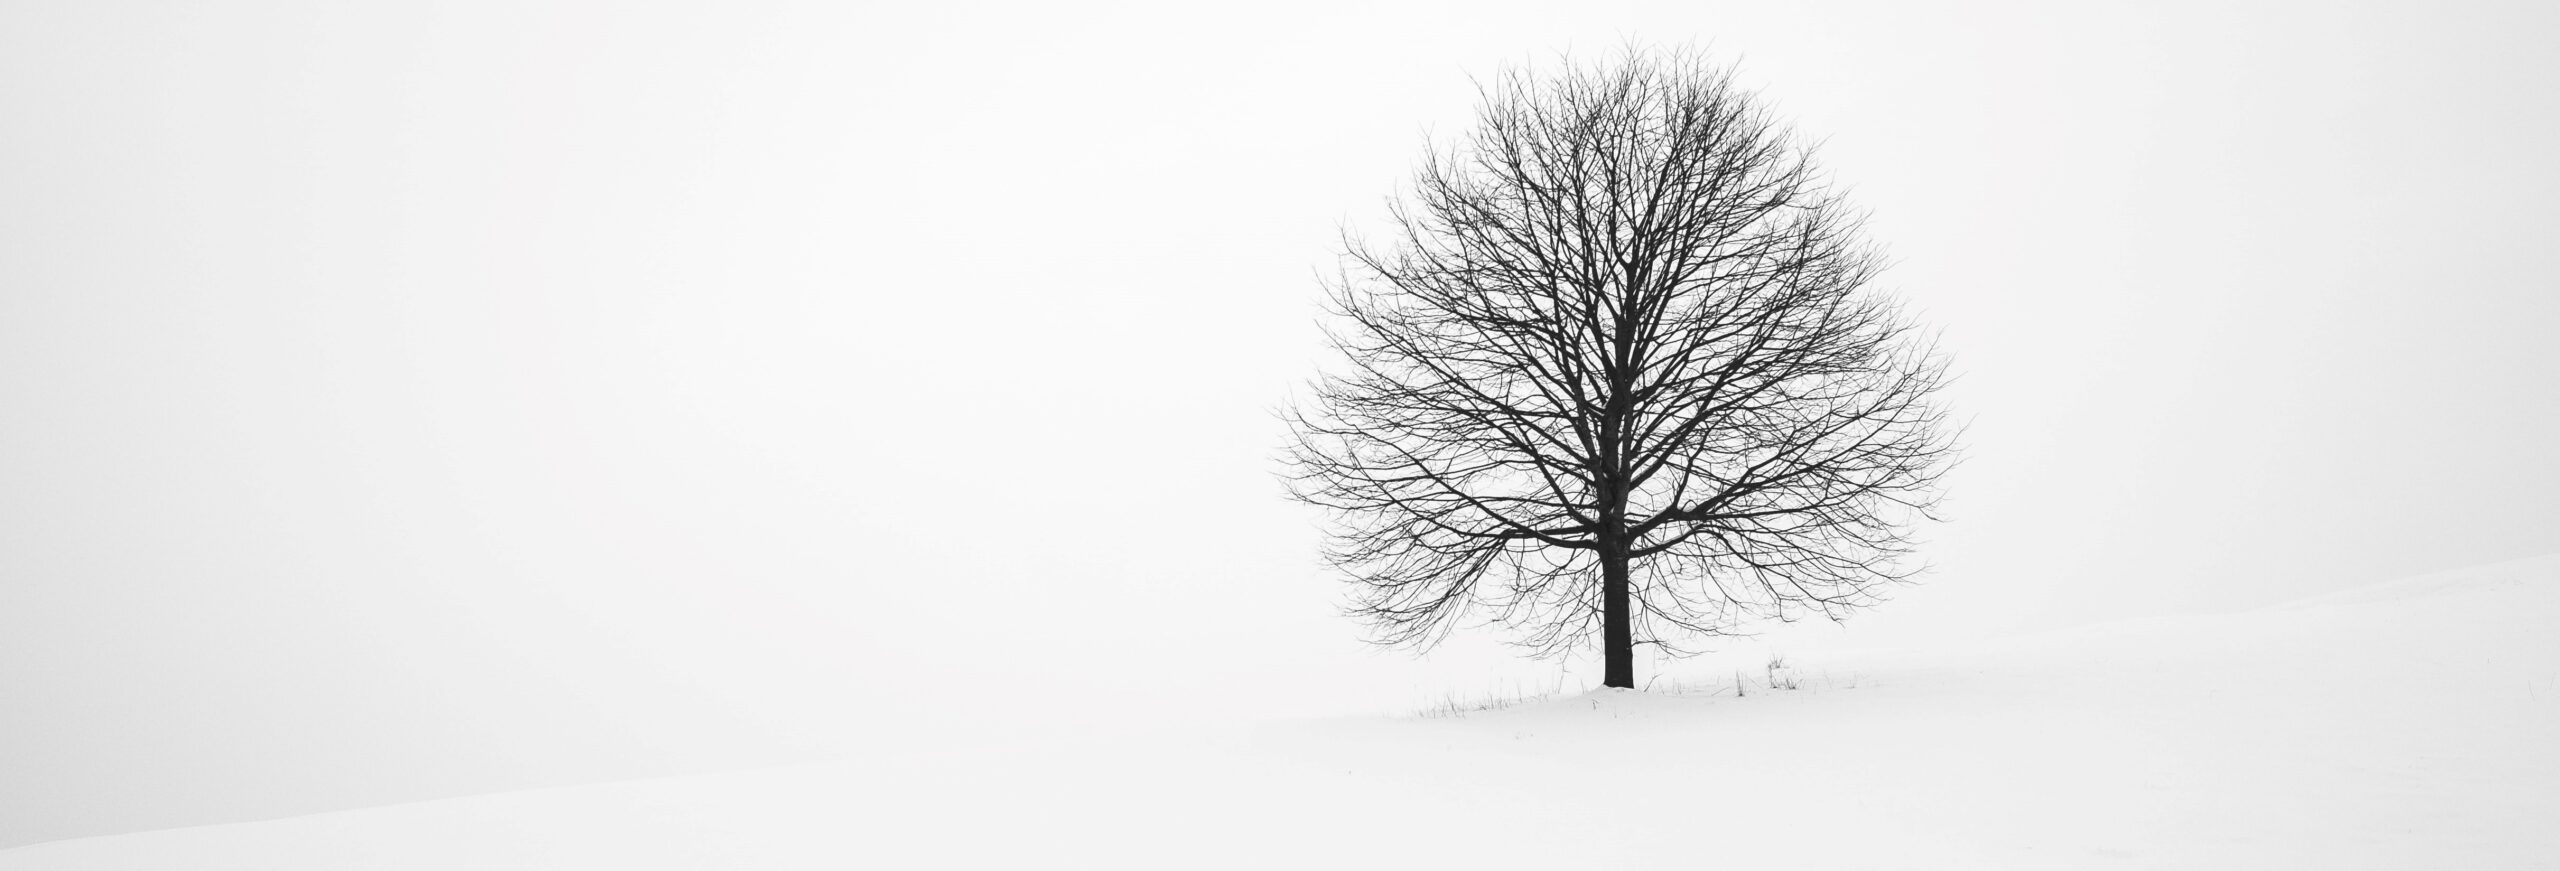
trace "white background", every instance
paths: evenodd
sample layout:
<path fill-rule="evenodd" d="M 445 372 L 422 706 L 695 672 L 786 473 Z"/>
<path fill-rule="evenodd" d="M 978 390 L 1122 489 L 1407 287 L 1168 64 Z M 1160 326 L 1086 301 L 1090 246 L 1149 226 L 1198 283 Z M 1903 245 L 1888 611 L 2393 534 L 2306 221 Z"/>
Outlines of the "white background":
<path fill-rule="evenodd" d="M 2560 246 L 2560 8 L 2544 4 L 1628 4 L 910 9 L 927 4 L 0 4 L 0 844 L 823 754 L 862 733 L 1040 728 L 1050 723 L 1409 709 L 1418 698 L 1557 678 L 1478 639 L 1423 660 L 1360 647 L 1315 556 L 1312 518 L 1279 498 L 1274 411 L 1320 360 L 1314 305 L 1340 229 L 1370 224 L 1427 146 L 1464 129 L 1476 75 L 1645 44 L 1705 47 L 1813 136 L 1897 260 L 1886 281 L 1938 325 L 1963 377 L 1951 399 L 1971 424 L 1929 581 L 1823 642 L 1882 644 L 2251 606 L 2428 570 L 2560 551 Z"/>

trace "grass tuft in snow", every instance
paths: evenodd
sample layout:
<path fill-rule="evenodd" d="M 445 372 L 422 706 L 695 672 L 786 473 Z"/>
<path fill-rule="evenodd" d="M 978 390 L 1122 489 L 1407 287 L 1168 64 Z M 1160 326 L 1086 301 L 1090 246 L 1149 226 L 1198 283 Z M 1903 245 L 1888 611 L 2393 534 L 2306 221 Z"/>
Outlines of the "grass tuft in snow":
<path fill-rule="evenodd" d="M 1464 695 L 1451 691 L 1411 715 L 1425 719 L 1463 718 L 1472 714 L 1491 712 L 1565 697 L 1566 676 L 1560 672 L 1553 686 L 1542 688 L 1524 686 L 1516 682 L 1503 689 Z"/>

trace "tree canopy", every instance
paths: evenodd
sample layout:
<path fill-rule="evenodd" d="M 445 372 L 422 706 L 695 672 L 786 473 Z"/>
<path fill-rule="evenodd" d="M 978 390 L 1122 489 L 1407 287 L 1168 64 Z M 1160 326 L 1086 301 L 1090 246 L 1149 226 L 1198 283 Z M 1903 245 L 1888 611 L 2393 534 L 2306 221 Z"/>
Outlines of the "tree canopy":
<path fill-rule="evenodd" d="M 1348 242 L 1342 276 L 1330 282 L 1330 338 L 1342 364 L 1290 413 L 1292 493 L 1331 515 L 1329 559 L 1355 583 L 1352 608 L 1383 643 L 1431 645 L 1471 617 L 1503 626 L 1539 654 L 1571 651 L 1599 636 L 1610 686 L 1632 686 L 1632 649 L 1731 633 L 1750 618 L 1841 617 L 1912 574 L 1912 524 L 1928 516 L 1954 445 L 1938 395 L 1947 366 L 1912 318 L 1874 286 L 1883 259 L 1864 238 L 1862 218 L 1815 167 L 1812 152 L 1725 70 L 1688 53 L 1632 53 L 1608 67 L 1572 66 L 1549 78 L 1514 69 L 1484 87 L 1475 127 L 1455 146 L 1426 158 L 1407 197 L 1393 203 L 1387 244 Z"/>

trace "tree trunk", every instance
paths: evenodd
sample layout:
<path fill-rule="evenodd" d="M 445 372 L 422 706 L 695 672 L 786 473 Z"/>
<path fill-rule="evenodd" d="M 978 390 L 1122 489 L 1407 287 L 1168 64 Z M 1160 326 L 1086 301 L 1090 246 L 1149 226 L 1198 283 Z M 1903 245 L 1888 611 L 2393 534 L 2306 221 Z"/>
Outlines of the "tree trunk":
<path fill-rule="evenodd" d="M 1601 553 L 1603 576 L 1603 615 L 1604 687 L 1634 688 L 1634 673 L 1630 605 L 1629 559 L 1624 548 L 1613 543 L 1604 544 Z"/>

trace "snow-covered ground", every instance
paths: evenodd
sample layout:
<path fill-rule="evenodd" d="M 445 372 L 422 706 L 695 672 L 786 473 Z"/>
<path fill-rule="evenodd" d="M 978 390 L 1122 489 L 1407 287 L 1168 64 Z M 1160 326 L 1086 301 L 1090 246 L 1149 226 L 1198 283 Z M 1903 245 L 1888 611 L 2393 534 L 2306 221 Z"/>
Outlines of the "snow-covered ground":
<path fill-rule="evenodd" d="M 1607 691 L 1440 716 L 1266 723 L 900 752 L 826 765 L 501 794 L 282 819 L 49 843 L 0 852 L 0 869 L 906 868 L 935 867 L 2467 868 L 2560 868 L 2560 573 L 2558 556 L 2415 578 L 2251 612 L 2088 627 L 1953 649 L 1841 654 L 1755 670 L 1737 697 L 1732 674 L 1672 673 L 1647 692 Z"/>

